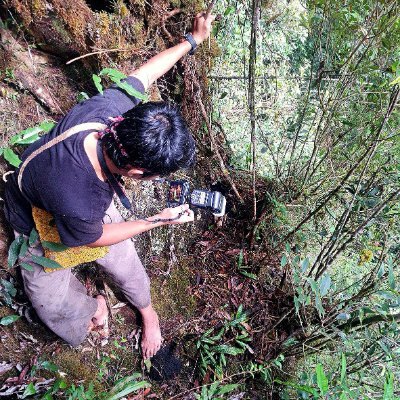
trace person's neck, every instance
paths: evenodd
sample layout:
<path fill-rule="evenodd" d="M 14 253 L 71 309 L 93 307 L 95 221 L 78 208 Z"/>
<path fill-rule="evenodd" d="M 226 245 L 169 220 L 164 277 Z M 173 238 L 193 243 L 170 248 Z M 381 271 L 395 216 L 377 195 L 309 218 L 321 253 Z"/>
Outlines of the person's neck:
<path fill-rule="evenodd" d="M 87 155 L 93 167 L 96 174 L 99 179 L 105 182 L 107 180 L 101 167 L 98 158 L 97 153 L 98 137 L 98 133 L 91 133 L 85 138 L 84 143 L 84 147 Z M 115 174 L 119 173 L 118 169 L 115 166 L 111 161 L 105 153 L 104 155 L 105 161 L 111 173 Z"/>

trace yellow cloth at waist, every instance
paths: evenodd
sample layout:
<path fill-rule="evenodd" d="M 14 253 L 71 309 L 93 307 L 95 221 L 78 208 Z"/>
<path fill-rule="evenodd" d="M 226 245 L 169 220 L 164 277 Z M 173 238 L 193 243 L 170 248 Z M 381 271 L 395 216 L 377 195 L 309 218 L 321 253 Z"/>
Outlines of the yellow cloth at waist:
<path fill-rule="evenodd" d="M 102 247 L 97 247 L 79 246 L 77 247 L 71 247 L 61 251 L 54 251 L 44 247 L 44 256 L 60 264 L 64 269 L 73 267 L 83 263 L 91 262 L 103 257 L 107 254 L 109 250 L 108 246 Z M 38 232 L 40 240 L 50 242 L 61 244 L 60 236 L 55 225 L 53 216 L 46 211 L 33 206 L 32 213 L 36 228 Z M 52 268 L 43 268 L 47 272 L 53 272 L 57 270 Z"/>

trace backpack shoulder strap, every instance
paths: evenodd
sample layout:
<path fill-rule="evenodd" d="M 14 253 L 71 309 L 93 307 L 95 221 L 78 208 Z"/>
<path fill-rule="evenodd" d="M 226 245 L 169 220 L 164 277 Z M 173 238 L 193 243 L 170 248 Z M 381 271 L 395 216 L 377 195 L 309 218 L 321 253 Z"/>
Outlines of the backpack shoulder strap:
<path fill-rule="evenodd" d="M 77 125 L 72 127 L 63 133 L 54 138 L 30 154 L 22 164 L 19 171 L 18 176 L 18 186 L 21 192 L 22 190 L 22 179 L 23 173 L 26 167 L 29 163 L 33 159 L 44 151 L 48 149 L 70 137 L 80 132 L 90 130 L 97 131 L 101 131 L 105 129 L 107 125 L 99 123 L 89 123 L 91 122 Z"/>

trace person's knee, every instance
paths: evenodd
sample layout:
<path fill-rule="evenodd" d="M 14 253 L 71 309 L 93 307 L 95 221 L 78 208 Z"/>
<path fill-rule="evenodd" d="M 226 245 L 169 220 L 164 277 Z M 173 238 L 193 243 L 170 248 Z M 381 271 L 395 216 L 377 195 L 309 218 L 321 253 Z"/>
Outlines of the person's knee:
<path fill-rule="evenodd" d="M 146 308 L 151 304 L 151 300 L 150 291 L 149 292 L 145 294 L 143 293 L 136 297 L 135 296 L 135 301 L 134 306 L 139 310 Z"/>
<path fill-rule="evenodd" d="M 64 310 L 64 299 L 60 296 L 52 296 L 50 297 L 46 295 L 40 296 L 29 296 L 32 306 L 35 310 L 38 315 L 41 319 L 45 318 L 46 319 L 51 318 L 51 316 L 57 315 L 57 316 L 62 314 Z"/>
<path fill-rule="evenodd" d="M 146 273 L 142 273 L 140 277 L 135 277 L 137 278 L 125 281 L 121 288 L 128 299 L 136 308 L 140 309 L 145 308 L 149 306 L 151 302 L 150 289 L 150 281 Z"/>

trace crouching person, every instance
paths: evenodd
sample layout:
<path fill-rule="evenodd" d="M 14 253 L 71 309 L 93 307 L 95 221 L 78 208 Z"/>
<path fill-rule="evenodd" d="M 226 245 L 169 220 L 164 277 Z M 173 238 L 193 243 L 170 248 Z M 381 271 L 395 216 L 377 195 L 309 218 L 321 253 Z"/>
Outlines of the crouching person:
<path fill-rule="evenodd" d="M 140 104 L 139 100 L 116 87 L 112 87 L 74 107 L 55 127 L 52 131 L 30 146 L 23 154 L 21 167 L 7 180 L 5 195 L 5 215 L 17 236 L 29 236 L 33 228 L 37 228 L 41 240 L 48 240 L 46 235 L 55 235 L 60 242 L 69 248 L 61 255 L 63 268 L 49 272 L 36 262 L 45 253 L 39 242 L 31 247 L 21 261 L 30 264 L 30 269 L 21 269 L 25 291 L 40 319 L 55 333 L 73 346 L 79 345 L 94 327 L 103 325 L 107 317 L 107 306 L 103 296 L 89 297 L 85 288 L 68 267 L 82 259 L 73 255 L 84 255 L 86 261 L 95 260 L 122 291 L 130 303 L 140 311 L 143 321 L 142 350 L 145 358 L 152 357 L 160 348 L 162 340 L 158 317 L 151 304 L 149 279 L 137 254 L 131 237 L 166 224 L 183 224 L 193 221 L 193 214 L 187 205 L 163 210 L 160 214 L 125 222 L 113 204 L 113 198 L 116 194 L 127 208 L 129 203 L 120 186 L 119 177 L 142 180 L 165 176 L 193 165 L 195 158 L 195 142 L 179 112 L 175 107 L 161 102 Z M 193 32 L 179 44 L 158 54 L 132 73 L 126 80 L 137 91 L 144 93 L 148 86 L 165 73 L 182 57 L 208 38 L 214 17 L 200 14 L 195 19 Z"/>

